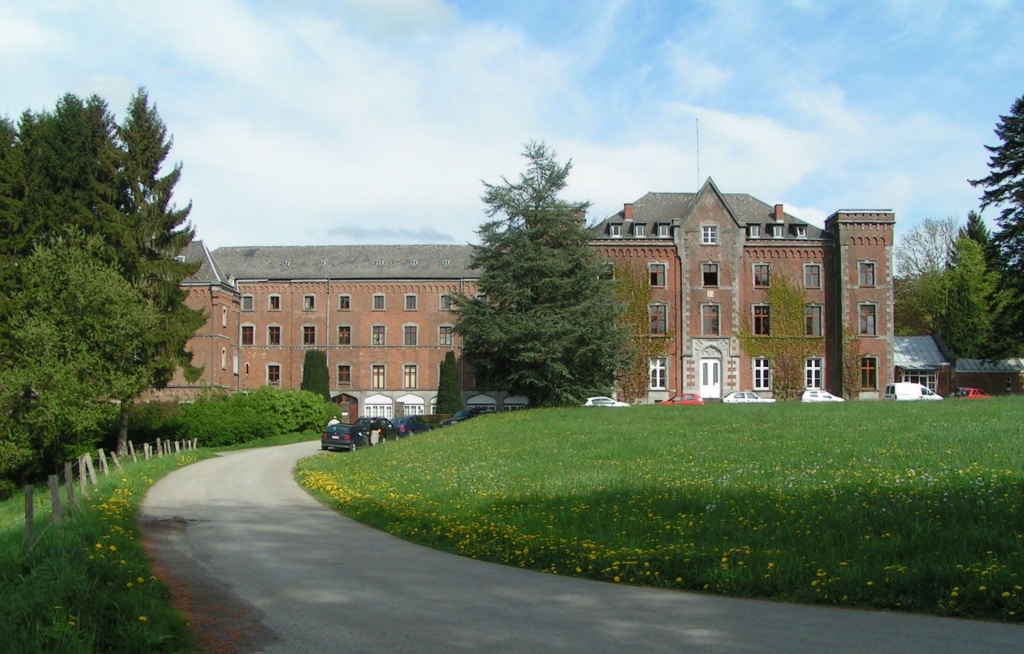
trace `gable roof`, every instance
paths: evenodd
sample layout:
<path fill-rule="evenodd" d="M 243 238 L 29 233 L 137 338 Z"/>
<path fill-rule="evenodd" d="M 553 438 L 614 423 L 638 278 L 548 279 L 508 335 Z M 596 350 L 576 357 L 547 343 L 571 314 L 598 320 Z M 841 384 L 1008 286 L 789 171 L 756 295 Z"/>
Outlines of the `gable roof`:
<path fill-rule="evenodd" d="M 178 255 L 188 262 L 201 262 L 200 268 L 194 274 L 183 280 L 182 284 L 187 285 L 227 284 L 226 277 L 221 274 L 216 262 L 212 257 L 202 240 L 194 240 Z"/>
<path fill-rule="evenodd" d="M 937 370 L 950 362 L 943 354 L 939 345 L 932 336 L 895 336 L 893 344 L 894 365 L 905 370 Z"/>
<path fill-rule="evenodd" d="M 1024 358 L 1014 358 L 988 361 L 981 359 L 974 359 L 960 358 L 956 360 L 956 372 L 961 373 L 981 372 L 1020 373 L 1024 372 Z"/>
<path fill-rule="evenodd" d="M 212 254 L 220 269 L 230 280 L 277 279 L 281 280 L 322 279 L 443 279 L 474 278 L 478 276 L 469 266 L 473 245 L 338 245 L 334 246 L 293 246 L 225 247 L 216 249 Z"/>
<path fill-rule="evenodd" d="M 722 193 L 710 177 L 698 193 L 649 192 L 632 204 L 633 223 L 647 223 L 652 224 L 682 222 L 692 214 L 701 196 L 708 193 L 713 193 L 719 197 L 729 213 L 741 228 L 751 224 L 777 224 L 774 219 L 774 207 L 748 194 L 736 193 Z M 806 230 L 808 239 L 821 239 L 830 238 L 828 233 L 784 211 L 784 223 L 788 234 L 792 225 L 803 226 Z M 593 228 L 597 238 L 606 238 L 608 233 L 608 225 L 627 222 L 624 209 L 598 223 Z"/>

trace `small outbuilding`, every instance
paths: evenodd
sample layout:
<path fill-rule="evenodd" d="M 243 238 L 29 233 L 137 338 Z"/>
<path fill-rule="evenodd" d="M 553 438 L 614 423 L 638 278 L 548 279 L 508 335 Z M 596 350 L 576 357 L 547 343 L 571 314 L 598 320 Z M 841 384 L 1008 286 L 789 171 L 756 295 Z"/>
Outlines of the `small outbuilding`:
<path fill-rule="evenodd" d="M 957 387 L 973 387 L 981 389 L 991 395 L 1003 395 L 1024 392 L 1024 358 L 1014 358 L 988 361 L 981 359 L 971 359 L 961 358 L 956 360 L 955 366 Z"/>
<path fill-rule="evenodd" d="M 952 356 L 939 336 L 895 336 L 893 345 L 894 363 L 894 381 L 918 383 L 943 396 L 949 396 L 956 386 L 952 382 Z"/>

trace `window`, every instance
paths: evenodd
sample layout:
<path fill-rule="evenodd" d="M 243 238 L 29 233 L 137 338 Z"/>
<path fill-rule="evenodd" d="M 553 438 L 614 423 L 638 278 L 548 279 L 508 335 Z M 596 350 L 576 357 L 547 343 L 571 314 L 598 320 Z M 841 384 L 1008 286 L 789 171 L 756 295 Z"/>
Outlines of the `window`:
<path fill-rule="evenodd" d="M 226 307 L 222 307 L 222 327 L 227 327 L 227 314 L 228 312 Z"/>
<path fill-rule="evenodd" d="M 663 304 L 655 304 L 649 306 L 650 316 L 650 334 L 663 335 L 667 333 L 667 306 Z"/>
<path fill-rule="evenodd" d="M 720 310 L 719 305 L 701 305 L 702 325 L 702 335 L 720 335 L 720 324 L 719 320 Z"/>
<path fill-rule="evenodd" d="M 271 386 L 280 386 L 281 382 L 281 369 L 279 364 L 269 364 L 267 367 L 267 384 Z"/>
<path fill-rule="evenodd" d="M 757 288 L 768 288 L 770 284 L 770 264 L 754 264 L 754 286 Z"/>
<path fill-rule="evenodd" d="M 872 304 L 863 304 L 859 306 L 859 334 L 864 335 L 873 336 L 877 334 L 876 311 L 876 306 Z"/>
<path fill-rule="evenodd" d="M 338 296 L 338 309 L 341 311 L 351 311 L 351 296 L 347 294 L 343 294 Z"/>
<path fill-rule="evenodd" d="M 610 227 L 610 235 L 613 237 L 621 237 L 621 226 L 618 224 L 611 224 Z"/>
<path fill-rule="evenodd" d="M 822 360 L 819 358 L 811 358 L 806 360 L 805 371 L 805 387 L 808 389 L 822 389 Z"/>
<path fill-rule="evenodd" d="M 382 364 L 376 364 L 371 367 L 371 388 L 376 390 L 385 389 L 385 366 Z"/>
<path fill-rule="evenodd" d="M 780 224 L 772 224 L 771 229 L 772 237 L 776 238 L 780 238 L 784 236 L 784 225 Z"/>
<path fill-rule="evenodd" d="M 650 283 L 651 287 L 666 287 L 666 264 L 660 263 L 649 263 Z"/>
<path fill-rule="evenodd" d="M 901 370 L 901 375 L 900 382 L 906 382 L 917 383 L 927 387 L 933 392 L 937 392 L 937 372 L 933 370 L 931 371 L 905 371 Z"/>
<path fill-rule="evenodd" d="M 805 288 L 821 288 L 821 268 L 820 264 L 806 264 L 804 267 L 804 284 Z"/>
<path fill-rule="evenodd" d="M 352 345 L 352 327 L 347 325 L 338 326 L 338 345 Z"/>
<path fill-rule="evenodd" d="M 254 345 L 255 339 L 254 334 L 255 328 L 251 325 L 243 325 L 241 329 L 241 345 Z"/>
<path fill-rule="evenodd" d="M 649 388 L 652 390 L 663 390 L 667 388 L 667 358 L 655 358 L 650 360 L 649 364 L 650 378 L 650 384 Z"/>
<path fill-rule="evenodd" d="M 417 388 L 417 366 L 412 364 L 408 364 L 404 366 L 403 377 L 403 387 L 406 389 L 413 389 Z"/>
<path fill-rule="evenodd" d="M 761 225 L 753 224 L 748 226 L 748 238 L 759 238 L 761 233 L 760 226 Z"/>
<path fill-rule="evenodd" d="M 633 237 L 645 237 L 645 224 L 633 224 Z"/>
<path fill-rule="evenodd" d="M 268 345 L 281 345 L 281 326 L 272 325 L 268 327 Z"/>
<path fill-rule="evenodd" d="M 405 297 L 405 311 L 417 311 L 417 295 L 413 294 L 407 294 Z"/>
<path fill-rule="evenodd" d="M 753 362 L 754 370 L 754 390 L 762 390 L 760 391 L 770 390 L 771 386 L 770 377 L 770 369 L 769 360 L 765 358 L 755 358 Z"/>
<path fill-rule="evenodd" d="M 454 328 L 451 326 L 441 326 L 439 329 L 439 345 L 445 345 L 449 346 L 453 345 L 453 338 Z"/>
<path fill-rule="evenodd" d="M 441 294 L 440 297 L 439 308 L 443 311 L 450 311 L 452 307 L 452 303 L 451 296 L 447 294 Z"/>
<path fill-rule="evenodd" d="M 227 365 L 227 352 L 226 348 L 222 348 L 221 359 L 221 366 L 222 370 L 226 369 Z"/>
<path fill-rule="evenodd" d="M 823 310 L 821 306 L 815 305 L 807 305 L 805 311 L 805 324 L 806 330 L 805 332 L 807 336 L 818 337 L 822 336 L 822 316 Z"/>
<path fill-rule="evenodd" d="M 877 360 L 873 357 L 863 357 L 860 362 L 861 376 L 861 387 L 864 389 L 877 389 Z"/>
<path fill-rule="evenodd" d="M 372 328 L 371 345 L 378 346 L 382 346 L 386 344 L 386 330 L 384 325 L 374 325 Z"/>
<path fill-rule="evenodd" d="M 712 263 L 703 263 L 701 267 L 702 271 L 702 285 L 708 287 L 714 287 L 718 286 L 718 264 Z"/>
<path fill-rule="evenodd" d="M 859 285 L 865 287 L 871 287 L 875 286 L 875 264 L 872 262 L 859 262 L 858 269 L 859 270 L 858 281 Z"/>
<path fill-rule="evenodd" d="M 714 245 L 718 243 L 717 237 L 718 233 L 717 226 L 706 226 L 702 226 L 702 244 L 707 245 Z"/>
<path fill-rule="evenodd" d="M 806 226 L 802 225 L 795 226 L 796 236 L 799 238 L 807 238 L 807 230 Z"/>
<path fill-rule="evenodd" d="M 303 311 L 311 311 L 315 310 L 315 295 L 308 294 L 303 296 Z"/>
<path fill-rule="evenodd" d="M 352 383 L 351 374 L 351 366 L 346 364 L 337 366 L 337 386 L 341 388 L 351 388 Z"/>
<path fill-rule="evenodd" d="M 375 294 L 373 297 L 373 302 L 372 306 L 373 310 L 377 311 L 381 311 L 385 310 L 385 296 L 382 294 Z"/>
<path fill-rule="evenodd" d="M 418 344 L 418 327 L 414 325 L 406 325 L 404 328 L 404 344 L 407 346 L 414 346 Z"/>
<path fill-rule="evenodd" d="M 254 301 L 252 295 L 243 295 L 241 299 L 241 311 L 254 311 Z"/>
<path fill-rule="evenodd" d="M 281 311 L 281 295 L 270 295 L 268 298 L 268 309 L 271 311 Z"/>
<path fill-rule="evenodd" d="M 303 325 L 303 345 L 316 345 L 316 327 L 313 325 Z"/>
<path fill-rule="evenodd" d="M 770 307 L 766 305 L 758 305 L 754 307 L 754 334 L 759 335 L 766 336 L 770 335 Z"/>
<path fill-rule="evenodd" d="M 657 227 L 657 235 L 660 237 L 665 237 L 669 236 L 669 224 L 659 224 Z"/>

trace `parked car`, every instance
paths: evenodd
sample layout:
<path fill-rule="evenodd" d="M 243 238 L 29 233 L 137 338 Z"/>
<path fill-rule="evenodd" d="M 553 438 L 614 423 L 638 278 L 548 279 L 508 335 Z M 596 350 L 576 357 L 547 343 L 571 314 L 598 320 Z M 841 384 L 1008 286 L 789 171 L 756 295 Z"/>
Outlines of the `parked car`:
<path fill-rule="evenodd" d="M 722 400 L 723 403 L 774 403 L 777 401 L 773 398 L 765 398 L 751 391 L 738 391 L 727 394 Z"/>
<path fill-rule="evenodd" d="M 485 414 L 494 413 L 493 407 L 487 406 L 480 407 L 473 407 L 460 410 L 454 415 L 440 423 L 441 427 L 450 426 L 474 417 Z"/>
<path fill-rule="evenodd" d="M 804 391 L 801 397 L 801 402 L 844 402 L 844 398 L 833 395 L 827 391 L 816 389 L 810 389 Z"/>
<path fill-rule="evenodd" d="M 335 423 L 326 427 L 321 436 L 321 449 L 326 451 L 333 450 L 341 450 L 354 451 L 359 447 L 363 447 L 369 445 L 369 440 L 366 435 L 358 430 L 354 425 L 342 423 Z"/>
<path fill-rule="evenodd" d="M 966 399 L 987 399 L 992 397 L 981 389 L 970 387 L 959 387 L 951 397 Z"/>
<path fill-rule="evenodd" d="M 592 397 L 587 399 L 582 406 L 587 407 L 629 407 L 630 405 L 624 402 L 618 401 L 608 397 Z"/>
<path fill-rule="evenodd" d="M 389 440 L 396 440 L 399 436 L 398 432 L 392 424 L 387 418 L 379 417 L 360 417 L 352 424 L 367 440 L 371 444 L 373 444 L 372 431 L 379 430 L 379 440 L 376 442 L 385 442 Z"/>
<path fill-rule="evenodd" d="M 658 404 L 667 405 L 703 405 L 704 401 L 702 397 L 695 393 L 683 393 L 662 401 Z"/>
<path fill-rule="evenodd" d="M 402 437 L 420 432 L 431 431 L 432 425 L 424 420 L 420 415 L 409 415 L 396 418 L 391 421 L 399 436 Z"/>
<path fill-rule="evenodd" d="M 902 401 L 931 400 L 943 400 L 942 396 L 937 394 L 921 384 L 909 382 L 890 383 L 885 387 L 884 394 L 884 398 Z"/>

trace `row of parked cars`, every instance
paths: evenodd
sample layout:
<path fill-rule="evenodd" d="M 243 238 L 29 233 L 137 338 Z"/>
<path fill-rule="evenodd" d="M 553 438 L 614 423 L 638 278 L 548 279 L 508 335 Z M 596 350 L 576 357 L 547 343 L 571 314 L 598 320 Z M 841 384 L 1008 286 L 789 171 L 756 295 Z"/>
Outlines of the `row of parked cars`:
<path fill-rule="evenodd" d="M 901 382 L 886 385 L 883 395 L 885 399 L 905 401 L 912 400 L 943 400 L 942 396 L 932 391 L 923 385 L 909 382 Z M 735 391 L 722 398 L 722 402 L 727 404 L 776 403 L 776 399 L 763 397 L 752 391 Z M 843 398 L 819 389 L 808 389 L 801 394 L 800 401 L 807 403 L 830 402 L 844 402 Z M 662 405 L 702 405 L 706 402 L 700 395 L 693 393 L 683 393 L 658 403 Z M 583 406 L 592 407 L 627 407 L 631 405 L 608 397 L 593 397 L 587 399 Z M 960 387 L 951 397 L 967 399 L 984 399 L 990 396 L 978 388 Z"/>
<path fill-rule="evenodd" d="M 391 419 L 380 417 L 361 417 L 351 424 L 336 422 L 327 426 L 321 435 L 321 450 L 342 450 L 353 451 L 359 448 L 394 440 L 433 429 L 431 424 L 418 415 L 410 415 Z M 486 413 L 493 413 L 493 407 L 475 407 L 461 410 L 449 418 L 439 423 L 441 427 L 449 426 Z"/>

